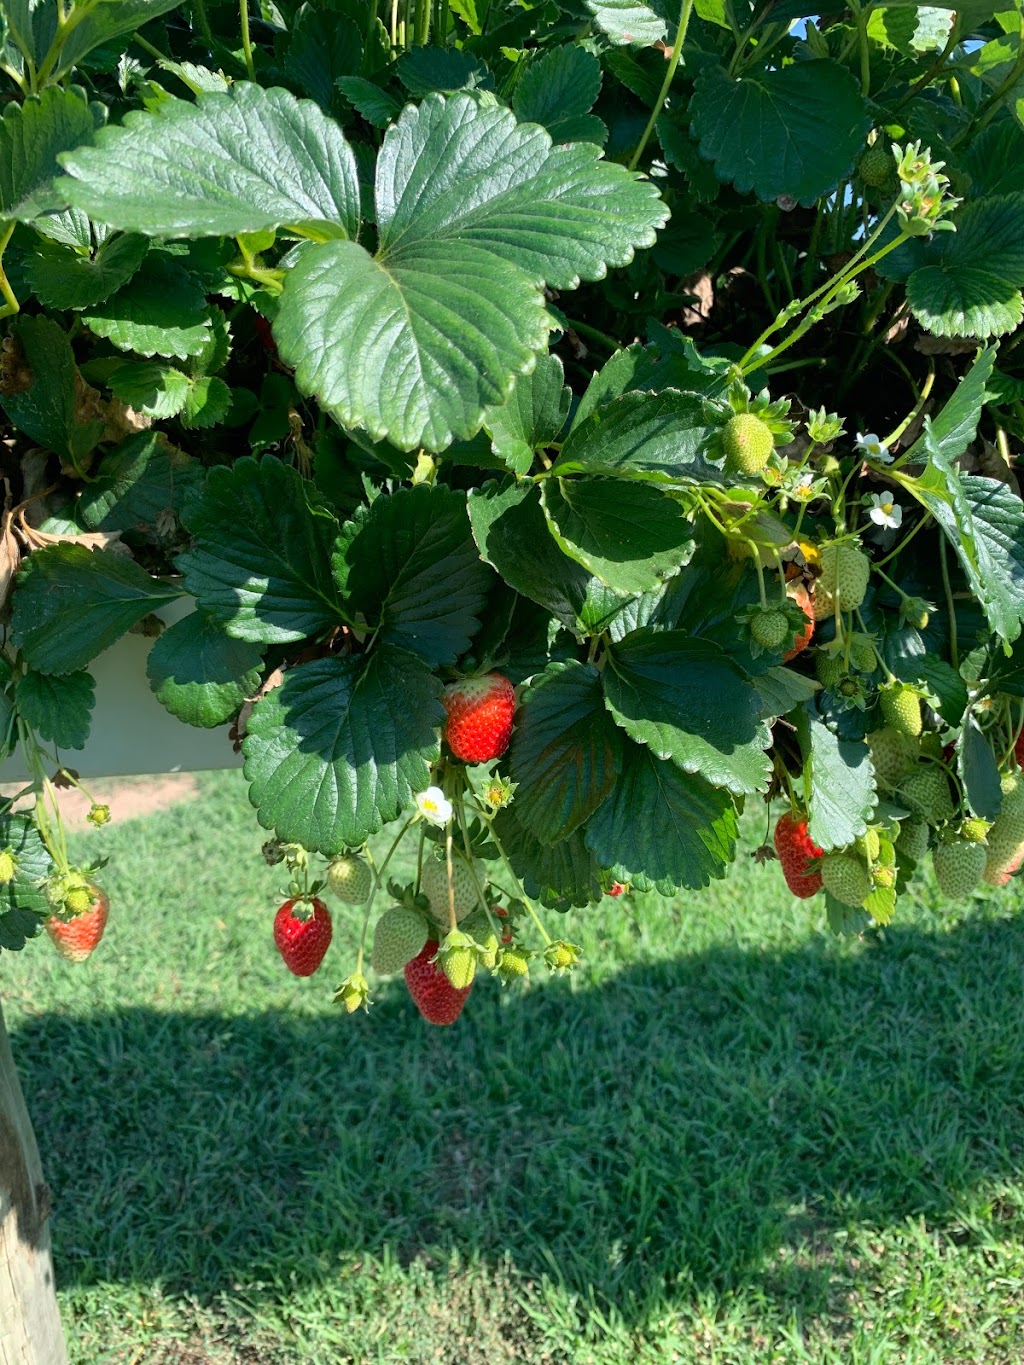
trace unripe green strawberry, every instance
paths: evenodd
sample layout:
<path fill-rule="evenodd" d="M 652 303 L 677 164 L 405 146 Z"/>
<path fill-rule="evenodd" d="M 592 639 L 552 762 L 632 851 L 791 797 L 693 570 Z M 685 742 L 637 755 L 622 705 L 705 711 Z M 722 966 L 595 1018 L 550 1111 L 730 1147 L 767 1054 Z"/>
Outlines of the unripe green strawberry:
<path fill-rule="evenodd" d="M 437 956 L 438 964 L 454 989 L 459 990 L 467 989 L 472 983 L 475 976 L 477 964 L 477 954 L 474 942 L 469 936 L 460 930 L 454 930 L 447 935 L 440 946 Z"/>
<path fill-rule="evenodd" d="M 898 683 L 879 689 L 879 700 L 882 714 L 887 724 L 899 733 L 911 738 L 920 736 L 922 728 L 922 721 L 920 699 L 914 688 L 906 684 Z"/>
<path fill-rule="evenodd" d="M 502 980 L 507 983 L 513 980 L 527 978 L 529 974 L 529 952 L 516 945 L 511 945 L 502 949 L 498 958 L 497 973 Z"/>
<path fill-rule="evenodd" d="M 940 737 L 935 731 L 928 731 L 921 736 L 917 747 L 919 755 L 937 760 L 941 760 L 943 756 L 943 745 Z"/>
<path fill-rule="evenodd" d="M 64 906 L 72 914 L 81 914 L 89 910 L 93 899 L 91 891 L 87 887 L 79 886 L 68 890 L 64 900 Z"/>
<path fill-rule="evenodd" d="M 381 975 L 390 975 L 403 970 L 407 963 L 417 956 L 428 939 L 428 927 L 422 915 L 407 906 L 396 905 L 385 911 L 378 920 L 375 927 L 371 959 L 374 970 Z"/>
<path fill-rule="evenodd" d="M 874 647 L 869 641 L 863 638 L 858 638 L 853 641 L 850 652 L 851 663 L 856 671 L 864 673 L 873 673 L 878 665 L 878 661 Z"/>
<path fill-rule="evenodd" d="M 939 768 L 929 767 L 916 771 L 903 781 L 898 790 L 898 799 L 909 811 L 922 817 L 932 825 L 937 825 L 952 818 L 954 809 L 947 778 Z"/>
<path fill-rule="evenodd" d="M 906 737 L 889 727 L 884 727 L 869 734 L 867 739 L 877 780 L 880 786 L 893 790 L 914 769 L 916 758 L 915 752 Z"/>
<path fill-rule="evenodd" d="M 960 832 L 962 837 L 972 843 L 982 844 L 986 842 L 990 823 L 983 819 L 971 817 L 963 822 Z"/>
<path fill-rule="evenodd" d="M 835 602 L 832 594 L 820 586 L 821 580 L 819 579 L 813 599 L 812 609 L 815 622 L 833 617 L 835 613 Z"/>
<path fill-rule="evenodd" d="M 476 912 L 462 922 L 462 929 L 476 944 L 479 963 L 488 970 L 494 971 L 500 949 L 499 940 L 486 915 L 481 912 Z"/>
<path fill-rule="evenodd" d="M 840 656 L 823 650 L 817 650 L 815 662 L 815 671 L 818 679 L 825 688 L 833 688 L 838 684 L 843 674 L 842 660 Z"/>
<path fill-rule="evenodd" d="M 751 635 L 759 644 L 768 649 L 778 649 L 791 633 L 791 628 L 785 614 L 780 611 L 769 610 L 753 616 L 750 621 Z"/>
<path fill-rule="evenodd" d="M 872 880 L 864 864 L 853 854 L 845 852 L 826 854 L 821 863 L 821 873 L 824 888 L 838 900 L 852 908 L 859 908 L 872 891 Z"/>
<path fill-rule="evenodd" d="M 446 926 L 449 922 L 449 900 L 446 862 L 430 858 L 425 861 L 422 872 L 421 889 L 428 899 L 432 915 L 439 925 Z M 469 866 L 463 858 L 454 856 L 452 883 L 454 890 L 454 904 L 456 920 L 460 922 L 477 907 L 478 899 L 474 878 Z M 486 873 L 481 864 L 476 863 L 475 867 L 482 890 L 486 880 Z"/>
<path fill-rule="evenodd" d="M 544 952 L 544 959 L 546 964 L 552 972 L 560 973 L 570 970 L 578 964 L 581 950 L 579 946 L 564 940 L 557 940 L 548 945 Z"/>
<path fill-rule="evenodd" d="M 986 850 L 983 845 L 965 840 L 957 840 L 949 843 L 939 843 L 933 851 L 933 863 L 937 882 L 943 895 L 953 900 L 963 900 L 977 885 L 986 867 Z"/>
<path fill-rule="evenodd" d="M 996 886 L 1005 886 L 1024 861 L 1024 781 L 1018 773 L 1008 773 L 1002 777 L 1002 803 L 999 815 L 988 831 L 986 861 L 983 876 L 986 883 Z"/>
<path fill-rule="evenodd" d="M 327 875 L 329 889 L 338 899 L 350 904 L 363 904 L 370 895 L 373 878 L 370 867 L 361 857 L 351 854 L 344 854 L 333 859 L 329 865 Z"/>
<path fill-rule="evenodd" d="M 820 582 L 822 589 L 836 600 L 843 611 L 852 611 L 862 604 L 870 576 L 870 562 L 865 554 L 850 541 L 829 542 L 821 548 L 821 575 Z"/>
<path fill-rule="evenodd" d="M 7 885 L 14 879 L 17 869 L 16 861 L 9 849 L 5 849 L 0 852 L 0 885 Z"/>
<path fill-rule="evenodd" d="M 726 454 L 725 467 L 727 472 L 743 475 L 757 475 L 765 468 L 774 448 L 774 436 L 765 422 L 752 413 L 742 413 L 734 416 L 727 422 L 722 432 L 722 444 Z"/>
<path fill-rule="evenodd" d="M 864 184 L 873 188 L 882 188 L 895 183 L 896 164 L 888 148 L 880 143 L 876 143 L 866 149 L 857 163 L 857 171 Z"/>
<path fill-rule="evenodd" d="M 929 840 L 929 826 L 925 821 L 913 818 L 907 818 L 901 822 L 898 836 L 895 845 L 897 849 L 917 862 L 921 861 L 927 853 Z"/>
<path fill-rule="evenodd" d="M 891 889 L 895 887 L 896 881 L 896 870 L 892 867 L 882 866 L 875 869 L 872 874 L 872 879 L 875 886 L 885 889 Z"/>

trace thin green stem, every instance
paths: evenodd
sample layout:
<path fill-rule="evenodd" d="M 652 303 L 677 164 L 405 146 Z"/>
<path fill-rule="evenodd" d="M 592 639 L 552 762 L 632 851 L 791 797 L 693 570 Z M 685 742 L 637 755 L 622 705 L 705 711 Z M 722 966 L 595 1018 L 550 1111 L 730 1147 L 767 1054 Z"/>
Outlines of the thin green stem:
<path fill-rule="evenodd" d="M 160 61 L 168 61 L 167 55 L 137 32 L 132 35 L 132 41 L 151 56 Z"/>
<path fill-rule="evenodd" d="M 204 0 L 193 0 L 192 7 L 195 18 L 197 22 L 204 42 L 211 53 L 215 46 L 215 39 L 210 24 Z"/>
<path fill-rule="evenodd" d="M 253 50 L 250 35 L 250 27 L 248 5 L 248 0 L 240 0 L 240 17 L 241 39 L 247 73 L 250 80 L 255 82 L 255 71 Z"/>
<path fill-rule="evenodd" d="M 20 306 L 19 302 L 12 289 L 2 263 L 4 253 L 12 237 L 15 226 L 15 222 L 8 222 L 0 232 L 0 293 L 4 300 L 4 305 L 0 310 L 0 318 L 11 316 L 19 312 Z"/>
<path fill-rule="evenodd" d="M 431 13 L 431 0 L 415 0 L 415 18 L 414 23 L 415 41 L 417 45 L 426 45 L 429 40 Z"/>
<path fill-rule="evenodd" d="M 550 945 L 552 941 L 525 891 L 519 878 L 512 867 L 501 842 L 493 826 L 493 817 L 488 814 L 478 807 L 482 817 L 488 825 L 489 833 L 497 849 L 502 862 L 516 890 L 517 897 L 525 906 L 546 945 Z"/>
<path fill-rule="evenodd" d="M 940 565 L 949 621 L 950 653 L 950 660 L 955 670 L 959 668 L 957 623 L 956 622 L 955 607 L 950 579 L 948 563 L 948 550 L 944 535 L 940 541 Z"/>
<path fill-rule="evenodd" d="M 921 519 L 904 539 L 887 555 L 872 567 L 876 570 L 888 563 L 904 551 L 914 537 L 923 527 L 931 522 L 930 514 L 926 514 Z"/>
<path fill-rule="evenodd" d="M 635 170 L 656 125 L 668 96 L 681 56 L 686 34 L 695 0 L 682 0 L 678 27 L 662 86 L 646 126 L 638 144 L 628 164 L 628 170 Z"/>

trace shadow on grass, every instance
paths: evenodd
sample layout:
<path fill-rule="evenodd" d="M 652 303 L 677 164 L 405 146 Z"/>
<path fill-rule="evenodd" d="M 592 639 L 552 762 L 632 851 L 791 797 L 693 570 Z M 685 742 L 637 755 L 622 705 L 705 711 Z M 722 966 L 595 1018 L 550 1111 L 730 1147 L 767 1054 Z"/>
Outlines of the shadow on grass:
<path fill-rule="evenodd" d="M 944 935 L 897 929 L 863 953 L 848 953 L 821 939 L 779 956 L 720 949 L 623 973 L 591 991 L 553 982 L 522 996 L 479 985 L 456 1029 L 432 1030 L 420 1023 L 398 981 L 366 1017 L 191 1016 L 134 1009 L 84 1020 L 45 1016 L 24 1022 L 13 1039 L 55 1198 L 54 1249 L 63 1285 L 154 1280 L 204 1299 L 235 1288 L 250 1298 L 334 1274 L 360 1254 L 424 1257 L 443 1276 L 451 1249 L 496 1263 L 508 1253 L 524 1276 L 550 1275 L 638 1324 L 678 1292 L 758 1285 L 810 1308 L 826 1293 L 834 1234 L 855 1223 L 885 1227 L 916 1213 L 962 1237 L 991 1214 L 991 1188 L 1024 1169 L 1024 920 L 967 923 Z"/>

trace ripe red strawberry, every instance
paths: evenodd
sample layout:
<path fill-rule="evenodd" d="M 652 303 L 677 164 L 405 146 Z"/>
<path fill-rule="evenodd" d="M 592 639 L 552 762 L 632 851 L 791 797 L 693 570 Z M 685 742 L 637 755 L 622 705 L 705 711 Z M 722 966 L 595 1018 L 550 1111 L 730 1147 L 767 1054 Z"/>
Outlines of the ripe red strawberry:
<path fill-rule="evenodd" d="M 109 904 L 106 894 L 98 887 L 91 885 L 86 888 L 80 888 L 89 899 L 83 909 L 77 909 L 66 901 L 64 911 L 60 914 L 51 915 L 46 921 L 46 928 L 59 955 L 68 961 L 79 962 L 89 957 L 100 941 L 107 923 Z M 67 900 L 75 898 L 73 891 Z"/>
<path fill-rule="evenodd" d="M 1015 745 L 1014 752 L 1017 763 L 1019 767 L 1024 768 L 1024 728 L 1018 736 Z"/>
<path fill-rule="evenodd" d="M 454 756 L 468 763 L 481 763 L 500 756 L 506 751 L 510 740 L 515 709 L 514 689 L 510 681 L 501 674 L 494 673 L 466 679 L 447 686 L 443 700 L 447 715 L 445 738 Z"/>
<path fill-rule="evenodd" d="M 809 836 L 807 821 L 797 819 L 788 811 L 779 819 L 774 832 L 774 844 L 787 885 L 792 893 L 799 898 L 805 899 L 813 897 L 822 887 L 819 861 L 824 853 Z"/>
<path fill-rule="evenodd" d="M 454 988 L 439 965 L 431 960 L 439 950 L 437 940 L 428 940 L 420 952 L 404 967 L 404 974 L 409 993 L 421 1015 L 427 1022 L 440 1026 L 451 1025 L 458 1019 L 473 984 L 461 989 Z"/>
<path fill-rule="evenodd" d="M 813 601 L 807 587 L 801 582 L 788 584 L 787 591 L 790 598 L 801 608 L 807 619 L 807 624 L 796 637 L 792 648 L 783 654 L 783 662 L 788 662 L 807 648 L 814 634 L 815 622 Z"/>
<path fill-rule="evenodd" d="M 274 923 L 274 942 L 289 971 L 298 977 L 309 977 L 319 968 L 330 944 L 333 930 L 331 917 L 325 902 L 314 897 L 308 900 L 296 899 L 286 901 L 278 910 Z"/>

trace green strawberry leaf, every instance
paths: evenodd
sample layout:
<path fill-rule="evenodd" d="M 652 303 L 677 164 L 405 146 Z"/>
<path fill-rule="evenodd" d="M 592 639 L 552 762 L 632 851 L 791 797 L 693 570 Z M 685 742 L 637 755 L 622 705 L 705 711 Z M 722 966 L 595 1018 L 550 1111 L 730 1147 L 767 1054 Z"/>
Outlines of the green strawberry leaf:
<path fill-rule="evenodd" d="M 96 118 L 81 91 L 51 87 L 21 103 L 12 101 L 6 105 L 0 125 L 0 219 L 30 222 L 42 213 L 62 205 L 61 195 L 54 190 L 54 182 L 60 175 L 59 154 L 92 142 L 96 134 Z"/>
<path fill-rule="evenodd" d="M 85 210 L 94 220 L 150 236 L 231 236 L 285 226 L 315 240 L 356 236 L 359 224 L 359 191 L 355 159 L 339 128 L 312 102 L 298 100 L 283 89 L 265 89 L 240 81 L 225 92 L 200 95 L 194 103 L 166 98 L 148 112 L 129 112 L 123 127 L 104 129 L 93 146 L 63 156 L 66 175 L 56 187 L 72 205 Z"/>
<path fill-rule="evenodd" d="M 135 32 L 145 24 L 180 5 L 180 0 L 92 0 L 77 23 L 71 27 L 60 49 L 60 56 L 51 76 L 52 80 L 57 80 L 76 66 L 94 49 Z"/>
<path fill-rule="evenodd" d="M 555 467 L 558 474 L 587 473 L 668 483 L 722 481 L 721 471 L 701 459 L 714 428 L 704 399 L 698 394 L 668 390 L 659 393 L 629 392 L 591 411 L 582 421 L 578 417 L 564 443 Z"/>
<path fill-rule="evenodd" d="M 202 497 L 191 503 L 185 517 L 196 543 L 177 561 L 187 589 L 197 597 L 200 607 L 232 637 L 254 643 L 284 643 L 327 632 L 342 623 L 341 604 L 331 570 L 331 555 L 341 527 L 327 505 L 294 468 L 269 455 L 259 462 L 246 456 L 230 467 L 218 466 L 209 471 Z"/>
<path fill-rule="evenodd" d="M 545 479 L 541 486 L 542 504 L 551 532 L 561 549 L 614 591 L 625 594 L 651 591 L 688 561 L 696 546 L 684 508 L 652 485 L 604 478 Z"/>
<path fill-rule="evenodd" d="M 1002 796 L 998 763 L 990 743 L 973 714 L 967 716 L 957 747 L 958 772 L 962 780 L 969 807 L 974 814 L 987 820 L 994 821 L 1000 813 Z"/>
<path fill-rule="evenodd" d="M 11 324 L 11 334 L 25 363 L 27 386 L 7 384 L 9 391 L 0 395 L 0 402 L 14 426 L 42 447 L 53 451 L 73 466 L 80 464 L 99 441 L 103 431 L 103 421 L 82 421 L 78 414 L 78 373 L 71 345 L 65 332 L 51 318 L 21 316 Z"/>
<path fill-rule="evenodd" d="M 498 813 L 494 827 L 512 866 L 528 895 L 546 906 L 562 911 L 575 907 L 583 907 L 600 899 L 602 892 L 598 862 L 585 841 L 585 831 L 581 828 L 565 839 L 549 845 L 541 844 L 518 819 L 516 804 Z"/>
<path fill-rule="evenodd" d="M 401 111 L 402 106 L 399 101 L 372 81 L 358 76 L 341 77 L 337 82 L 337 87 L 359 115 L 376 128 L 383 129 L 397 117 Z"/>
<path fill-rule="evenodd" d="M 554 142 L 588 141 L 603 145 L 609 132 L 602 120 L 589 113 L 601 91 L 602 78 L 600 62 L 593 53 L 579 47 L 564 45 L 551 49 L 531 62 L 517 83 L 512 103 L 513 111 L 520 122 L 537 123 L 546 127 Z"/>
<path fill-rule="evenodd" d="M 146 237 L 129 234 L 109 236 L 89 254 L 72 251 L 45 239 L 39 239 L 24 266 L 25 279 L 40 302 L 50 308 L 80 310 L 103 302 L 129 281 L 138 269 L 149 247 Z"/>
<path fill-rule="evenodd" d="M 164 419 L 180 414 L 188 399 L 191 386 L 191 377 L 169 363 L 156 360 L 147 362 L 126 361 L 110 371 L 107 377 L 107 384 L 116 397 L 137 411 L 157 419 Z"/>
<path fill-rule="evenodd" d="M 95 681 L 86 670 L 55 677 L 29 669 L 16 683 L 16 700 L 19 714 L 43 740 L 54 743 L 58 748 L 82 749 L 88 739 L 95 696 Z"/>
<path fill-rule="evenodd" d="M 44 920 L 52 911 L 41 884 L 53 870 L 52 862 L 33 821 L 28 815 L 0 815 L 0 850 L 9 850 L 15 859 L 16 873 L 12 881 L 0 887 L 0 949 L 17 951 L 23 948 L 25 941 L 39 933 Z"/>
<path fill-rule="evenodd" d="M 464 49 L 422 46 L 413 48 L 402 54 L 395 65 L 395 72 L 410 96 L 416 100 L 435 92 L 447 93 L 476 88 L 494 88 L 493 78 L 482 61 Z"/>
<path fill-rule="evenodd" d="M 562 364 L 557 356 L 550 354 L 539 358 L 533 372 L 519 377 L 511 394 L 503 405 L 487 409 L 484 415 L 484 428 L 490 436 L 493 452 L 516 474 L 527 474 L 533 464 L 536 450 L 544 448 L 560 436 L 568 416 L 572 398 L 571 390 L 565 385 Z"/>
<path fill-rule="evenodd" d="M 662 0 L 656 0 L 653 5 L 644 4 L 642 0 L 585 0 L 587 8 L 593 16 L 598 28 L 616 45 L 642 47 L 651 46 L 664 40 L 668 31 Z"/>
<path fill-rule="evenodd" d="M 831 60 L 811 60 L 778 67 L 733 81 L 721 67 L 712 67 L 698 77 L 689 107 L 692 131 L 703 157 L 714 161 L 719 179 L 733 183 L 740 194 L 752 190 L 765 202 L 785 196 L 807 206 L 830 192 L 851 171 L 871 123 L 856 80 L 846 68 Z"/>
<path fill-rule="evenodd" d="M 160 355 L 184 358 L 199 354 L 210 339 L 211 320 L 202 287 L 183 267 L 165 254 L 154 252 L 147 257 L 128 283 L 110 297 L 83 312 L 82 321 L 92 332 L 109 340 L 121 351 L 133 351 L 144 356 Z"/>
<path fill-rule="evenodd" d="M 181 596 L 181 589 L 150 577 L 131 559 L 106 551 L 92 551 L 79 544 L 61 543 L 33 552 L 22 565 L 12 603 L 11 638 L 32 668 L 48 674 L 72 674 L 86 667 L 89 662 L 149 613 Z"/>
<path fill-rule="evenodd" d="M 189 430 L 211 428 L 225 419 L 232 405 L 232 391 L 222 378 L 208 375 L 189 376 L 188 388 L 181 412 L 181 425 Z"/>
<path fill-rule="evenodd" d="M 667 406 L 660 409 L 663 416 L 675 413 L 689 424 L 704 418 L 704 409 L 693 402 L 693 395 L 724 391 L 727 386 L 730 362 L 723 357 L 709 357 L 701 355 L 690 338 L 683 336 L 677 345 L 673 336 L 671 346 L 635 344 L 616 352 L 593 377 L 582 397 L 573 418 L 572 430 L 578 428 L 599 409 L 628 394 L 664 393 L 668 389 L 685 391 L 685 403 L 678 394 L 667 399 Z M 702 428 L 700 436 L 691 439 L 687 447 L 696 452 L 710 433 Z M 631 414 L 646 410 L 646 405 L 639 404 L 626 410 Z"/>
<path fill-rule="evenodd" d="M 906 283 L 906 299 L 916 317 L 930 331 L 939 336 L 991 337 L 1015 330 L 1024 315 L 1024 303 L 1020 286 L 1024 285 L 1024 193 L 1014 193 L 966 203 L 953 218 L 957 231 L 937 233 L 927 247 L 927 264 L 913 271 Z"/>
<path fill-rule="evenodd" d="M 326 12 L 309 3 L 303 3 L 294 18 L 288 38 L 284 66 L 284 74 L 327 113 L 331 111 L 336 85 L 339 79 L 356 75 L 360 69 L 361 47 L 360 34 L 352 20 L 336 12 Z"/>
<path fill-rule="evenodd" d="M 659 631 L 645 626 L 629 634 L 609 651 L 603 675 L 606 703 L 613 718 L 637 744 L 647 745 L 658 758 L 673 760 L 684 773 L 699 773 L 711 784 L 741 795 L 766 789 L 771 764 L 765 752 L 771 736 L 760 720 L 760 698 L 746 674 L 714 643 L 693 638 L 685 631 Z"/>
<path fill-rule="evenodd" d="M 224 724 L 259 687 L 263 652 L 260 646 L 225 635 L 221 628 L 200 611 L 194 611 L 166 629 L 154 643 L 148 655 L 147 674 L 153 692 L 170 713 L 187 724 L 204 729 Z"/>
<path fill-rule="evenodd" d="M 737 822 L 731 798 L 698 775 L 688 774 L 671 761 L 659 761 L 650 749 L 626 742 L 621 775 L 613 791 L 587 824 L 586 840 L 602 867 L 614 870 L 624 880 L 642 876 L 667 895 L 679 889 L 698 889 L 723 876 L 734 856 Z"/>
<path fill-rule="evenodd" d="M 762 719 L 769 720 L 788 714 L 794 707 L 810 700 L 819 689 L 819 684 L 812 679 L 783 666 L 776 666 L 752 680 L 761 700 L 760 713 Z"/>
<path fill-rule="evenodd" d="M 334 576 L 350 617 L 361 616 L 375 631 L 377 640 L 409 650 L 433 667 L 450 664 L 466 651 L 479 626 L 493 574 L 480 560 L 471 536 L 464 494 L 444 487 L 420 485 L 377 497 L 369 507 L 358 507 L 353 521 L 346 524 L 333 557 Z"/>
<path fill-rule="evenodd" d="M 623 740 L 604 708 L 600 675 L 592 665 L 571 661 L 553 663 L 534 679 L 524 697 L 509 752 L 509 772 L 517 786 L 514 809 L 519 822 L 544 845 L 559 842 L 578 828 L 610 793 L 617 776 Z"/>
<path fill-rule="evenodd" d="M 128 437 L 103 456 L 90 483 L 86 484 L 76 504 L 77 520 L 87 529 L 151 535 L 162 517 L 179 512 L 189 497 L 195 495 L 202 484 L 204 475 L 200 464 L 170 445 L 160 433 L 142 432 Z"/>
<path fill-rule="evenodd" d="M 995 347 L 989 346 L 980 351 L 971 368 L 958 385 L 938 416 L 928 420 L 926 427 L 927 441 L 923 434 L 911 448 L 906 457 L 907 464 L 927 463 L 931 449 L 936 448 L 946 462 L 956 461 L 975 439 L 997 352 Z"/>
<path fill-rule="evenodd" d="M 864 833 L 876 804 L 874 773 L 867 744 L 859 740 L 842 740 L 816 715 L 812 701 L 793 713 L 804 762 L 804 789 L 807 795 L 808 829 L 811 838 L 825 851 L 846 847 Z"/>
<path fill-rule="evenodd" d="M 541 605 L 570 629 L 575 629 L 586 600 L 590 576 L 580 564 L 564 555 L 549 533 L 536 486 L 490 482 L 469 495 L 468 508 L 473 535 L 481 555 L 513 589 Z"/>
<path fill-rule="evenodd" d="M 418 658 L 389 644 L 376 647 L 369 657 L 322 658 L 288 671 L 282 684 L 260 699 L 252 713 L 243 745 L 245 773 L 260 823 L 276 831 L 279 837 L 330 856 L 347 847 L 358 847 L 411 804 L 414 795 L 429 786 L 430 765 L 439 755 L 438 728 L 444 721 L 439 682 Z"/>
<path fill-rule="evenodd" d="M 649 245 L 668 214 L 653 185 L 600 158 L 598 149 L 587 143 L 553 148 L 543 128 L 517 124 L 509 111 L 467 95 L 429 96 L 417 107 L 408 106 L 385 135 L 376 168 L 377 256 L 353 242 L 334 242 L 302 253 L 289 273 L 273 330 L 282 359 L 295 369 L 299 390 L 314 395 L 346 428 L 363 427 L 375 441 L 386 437 L 399 448 L 442 450 L 455 438 L 470 438 L 480 426 L 486 408 L 506 401 L 517 375 L 531 370 L 550 330 L 541 284 L 567 290 L 631 260 L 636 247 Z"/>

